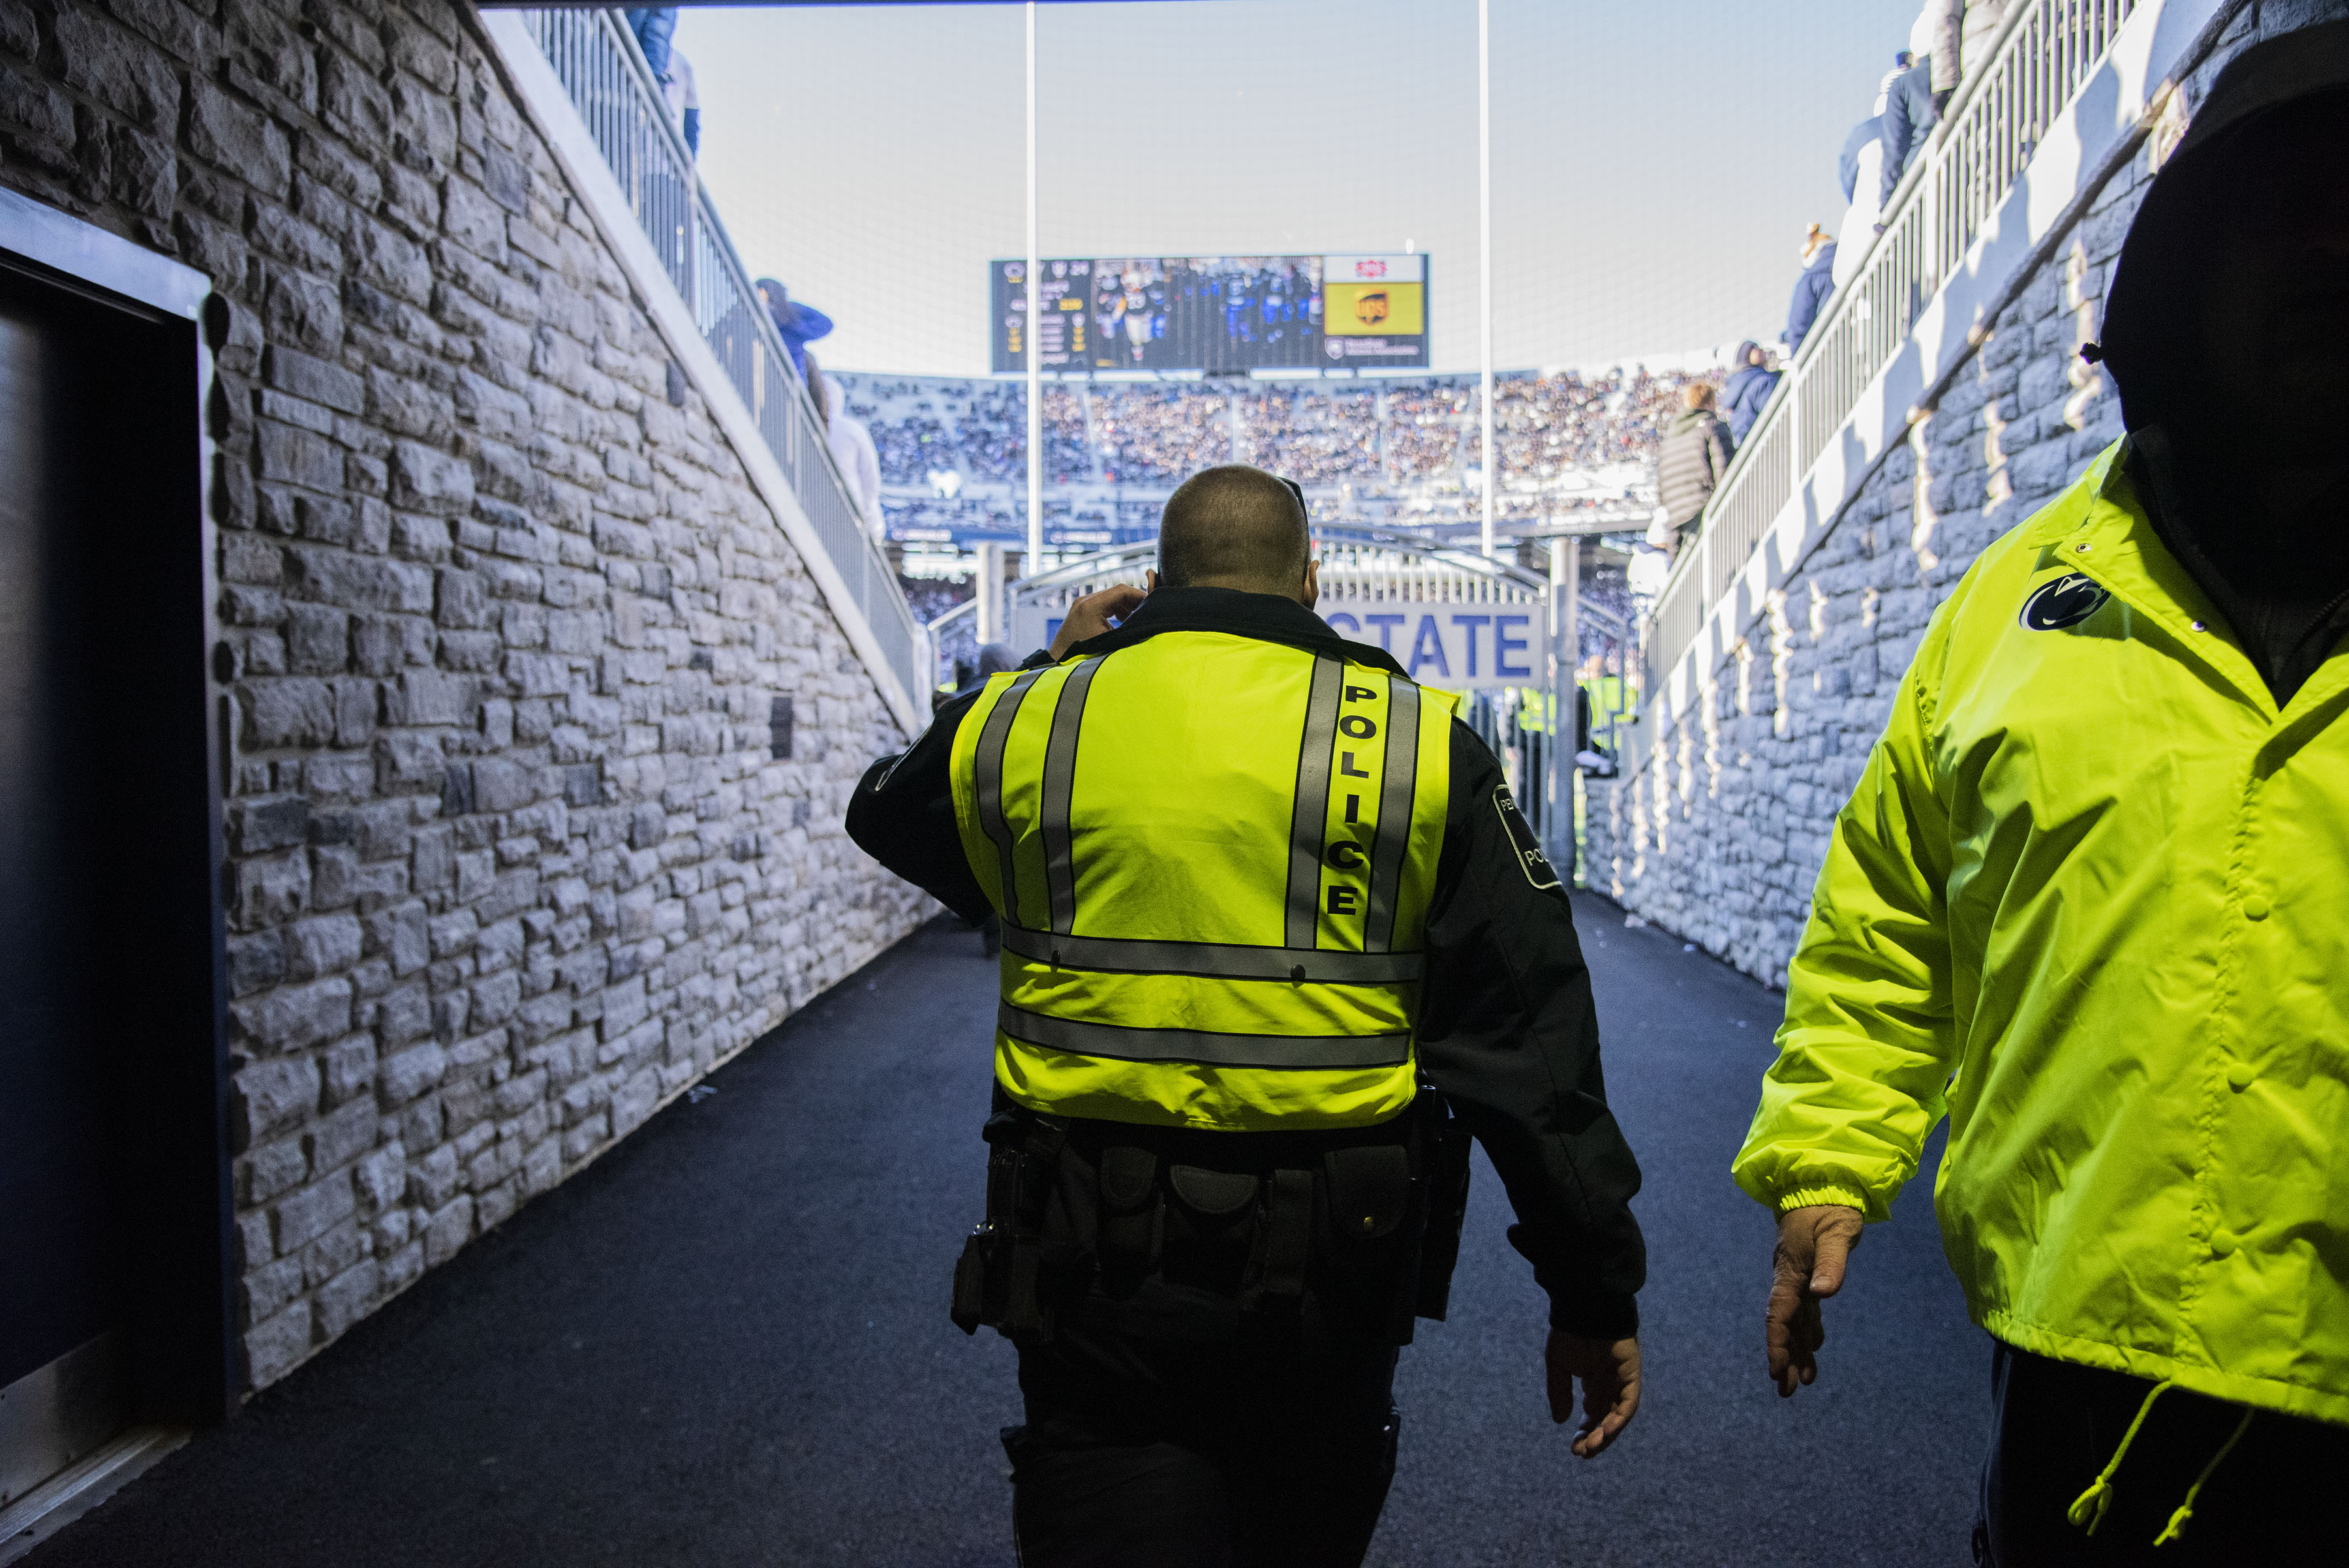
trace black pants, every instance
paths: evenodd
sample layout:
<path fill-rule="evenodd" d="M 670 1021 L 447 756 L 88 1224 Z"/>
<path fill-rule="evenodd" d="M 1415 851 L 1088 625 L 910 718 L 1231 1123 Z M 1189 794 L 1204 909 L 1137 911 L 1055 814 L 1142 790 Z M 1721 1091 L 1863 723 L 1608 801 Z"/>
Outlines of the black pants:
<path fill-rule="evenodd" d="M 1393 1473 L 1399 1420 L 1391 1397 L 1396 1348 L 1367 1342 L 1319 1343 L 1252 1323 L 1237 1343 L 1158 1343 L 1106 1328 L 1064 1325 L 1050 1344 L 1022 1348 L 1019 1371 L 1028 1422 L 1003 1434 L 1014 1468 L 1014 1528 L 1023 1568 L 1355 1568 L 1367 1550 Z"/>
<path fill-rule="evenodd" d="M 2241 1421 L 2245 1407 L 2170 1388 L 2159 1397 L 2115 1475 L 2109 1505 L 2094 1537 L 2068 1521 L 2065 1511 L 2109 1462 L 2153 1383 L 2034 1355 L 2001 1345 L 1994 1353 L 1992 1439 L 1982 1479 L 1982 1514 L 1976 1534 L 1977 1560 L 1998 1568 L 2041 1568 L 2050 1564 L 2178 1568 L 2256 1563 L 2264 1568 L 2349 1563 L 2349 1530 L 2344 1526 L 2338 1492 L 2349 1469 L 2349 1428 L 2270 1412 L 2255 1414 L 2243 1436 L 2202 1487 L 2182 1534 L 2157 1550 L 2152 1542 Z"/>

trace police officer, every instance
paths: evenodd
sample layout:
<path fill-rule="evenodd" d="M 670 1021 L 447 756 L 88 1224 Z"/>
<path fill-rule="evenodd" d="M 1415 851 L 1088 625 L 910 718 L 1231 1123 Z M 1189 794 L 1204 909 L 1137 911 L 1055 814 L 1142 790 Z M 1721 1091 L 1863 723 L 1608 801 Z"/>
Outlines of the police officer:
<path fill-rule="evenodd" d="M 1392 1480 L 1398 1431 L 1392 1377 L 1415 1315 L 1442 1316 L 1466 1190 L 1468 1136 L 1484 1144 L 1519 1218 L 1508 1235 L 1552 1300 L 1545 1372 L 1553 1420 L 1569 1420 L 1579 1378 L 1585 1411 L 1572 1451 L 1590 1459 L 1615 1441 L 1639 1407 L 1642 1238 L 1628 1206 L 1640 1175 L 1605 1100 L 1590 988 L 1564 892 L 1454 696 L 1418 686 L 1381 649 L 1340 638 L 1310 611 L 1319 593 L 1301 492 L 1262 471 L 1235 464 L 1198 473 L 1169 499 L 1148 594 L 1123 585 L 1076 601 L 1049 650 L 947 705 L 911 751 L 874 764 L 851 802 L 847 831 L 875 857 L 968 919 L 999 913 L 1003 935 L 987 1209 L 955 1274 L 954 1315 L 968 1331 L 986 1323 L 1017 1343 L 1027 1422 L 1006 1432 L 1022 1564 L 1358 1564 Z"/>

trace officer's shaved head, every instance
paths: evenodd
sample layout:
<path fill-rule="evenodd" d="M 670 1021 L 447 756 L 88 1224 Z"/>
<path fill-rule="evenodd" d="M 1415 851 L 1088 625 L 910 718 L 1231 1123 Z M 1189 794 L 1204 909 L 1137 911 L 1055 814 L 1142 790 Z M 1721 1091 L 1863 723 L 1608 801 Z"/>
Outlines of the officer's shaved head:
<path fill-rule="evenodd" d="M 1187 480 L 1171 495 L 1163 511 L 1159 556 L 1159 576 L 1170 587 L 1211 587 L 1296 597 L 1305 576 L 1309 549 L 1308 525 L 1302 504 L 1280 479 L 1251 465 L 1233 464 L 1208 468 Z"/>

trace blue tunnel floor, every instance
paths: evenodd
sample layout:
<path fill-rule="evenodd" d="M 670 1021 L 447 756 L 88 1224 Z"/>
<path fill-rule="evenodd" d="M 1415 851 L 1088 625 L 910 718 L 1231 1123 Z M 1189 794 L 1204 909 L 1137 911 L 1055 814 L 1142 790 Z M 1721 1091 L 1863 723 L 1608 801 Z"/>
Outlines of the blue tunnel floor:
<path fill-rule="evenodd" d="M 980 1197 L 994 976 L 974 934 L 941 920 L 903 942 L 710 1077 L 716 1095 L 673 1104 L 593 1167 L 539 1200 L 27 1558 L 34 1568 L 156 1564 L 492 1565 L 874 1563 L 894 1568 L 1009 1568 L 1014 1560 L 1000 1428 L 1019 1418 L 1012 1349 L 988 1333 L 968 1340 L 945 1317 L 950 1266 Z M 1573 1460 L 1540 1396 L 1544 1302 L 1504 1236 L 1508 1209 L 1481 1154 L 1450 1322 L 1423 1324 L 1397 1382 L 1402 1421 L 1400 1469 L 1369 1562 L 1378 1565 L 1966 1564 L 1988 1394 L 1989 1340 L 1970 1325 L 1938 1244 L 1927 1169 L 1869 1239 L 1829 1317 L 1820 1382 L 1782 1403 L 1762 1374 L 1759 1332 L 1772 1227 L 1726 1177 L 1770 1055 L 1777 997 L 1594 897 L 1575 903 L 1600 1009 L 1611 1099 L 1646 1171 L 1645 1406 L 1622 1442 L 1592 1464 Z"/>

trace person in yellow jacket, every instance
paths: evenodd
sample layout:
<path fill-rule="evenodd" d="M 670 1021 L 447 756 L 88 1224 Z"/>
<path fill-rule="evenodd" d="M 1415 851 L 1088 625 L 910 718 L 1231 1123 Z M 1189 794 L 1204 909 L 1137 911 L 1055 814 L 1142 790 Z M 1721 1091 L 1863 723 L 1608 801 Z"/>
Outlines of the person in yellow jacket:
<path fill-rule="evenodd" d="M 1590 1459 L 1613 1444 L 1639 1407 L 1637 1165 L 1606 1104 L 1590 989 L 1564 891 L 1454 696 L 1417 685 L 1381 648 L 1343 639 L 1312 612 L 1319 584 L 1301 493 L 1263 471 L 1234 464 L 1195 474 L 1167 502 L 1149 592 L 1120 586 L 1076 601 L 1050 648 L 947 704 L 910 752 L 874 763 L 851 800 L 846 827 L 859 846 L 970 920 L 998 914 L 1002 930 L 986 1211 L 956 1271 L 952 1316 L 967 1332 L 991 1325 L 1018 1345 L 1026 1423 L 1006 1431 L 1019 1557 L 1026 1568 L 1345 1567 L 1361 1562 L 1383 1504 L 1397 1451 L 1392 1376 L 1415 1316 L 1442 1317 L 1466 1189 L 1468 1137 L 1484 1145 L 1519 1217 L 1509 1236 L 1552 1298 L 1544 1379 L 1554 1421 L 1585 1407 L 1572 1451 Z"/>
<path fill-rule="evenodd" d="M 2116 265 L 2099 348 L 2121 393 L 2127 433 L 2055 502 L 1986 550 L 1934 617 L 1832 841 L 1789 978 L 1785 1021 L 1735 1179 L 1780 1218 L 1764 1340 L 1767 1371 L 1785 1396 L 1816 1377 L 1823 1299 L 1839 1290 L 1864 1222 L 1881 1220 L 1945 1111 L 1951 1131 L 1935 1192 L 1946 1252 L 1993 1348 L 1993 1422 L 1975 1552 L 1987 1563 L 2342 1563 L 2349 1553 L 2336 1489 L 2349 1461 L 2349 443 L 2339 413 L 2349 354 L 2349 23 L 2327 24 L 2255 46 L 2229 65 L 2142 202 Z"/>

